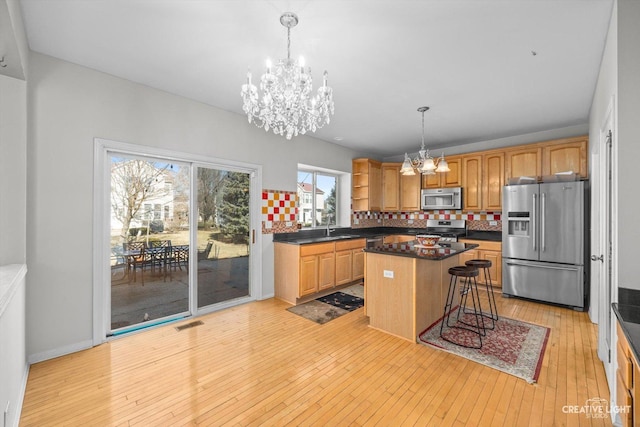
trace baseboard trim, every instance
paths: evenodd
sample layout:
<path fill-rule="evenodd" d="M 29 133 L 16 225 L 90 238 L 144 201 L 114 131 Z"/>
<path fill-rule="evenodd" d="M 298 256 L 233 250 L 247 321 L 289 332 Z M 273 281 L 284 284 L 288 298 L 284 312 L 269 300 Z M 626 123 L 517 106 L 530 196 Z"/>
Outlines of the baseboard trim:
<path fill-rule="evenodd" d="M 22 380 L 20 392 L 15 403 L 16 410 L 14 414 L 14 419 L 8 421 L 8 426 L 13 426 L 18 427 L 21 416 L 21 413 L 24 401 L 24 397 L 26 392 L 26 388 L 29 374 L 30 365 L 26 364 Z"/>
<path fill-rule="evenodd" d="M 62 356 L 84 350 L 88 349 L 93 347 L 93 340 L 86 340 L 68 346 L 62 347 L 39 353 L 32 354 L 27 357 L 28 364 L 32 364 L 40 362 Z"/>

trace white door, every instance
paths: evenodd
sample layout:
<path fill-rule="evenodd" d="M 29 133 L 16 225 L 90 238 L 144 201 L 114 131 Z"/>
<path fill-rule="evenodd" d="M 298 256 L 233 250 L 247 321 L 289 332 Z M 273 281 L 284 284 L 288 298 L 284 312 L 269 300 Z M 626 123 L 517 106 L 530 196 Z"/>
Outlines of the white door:
<path fill-rule="evenodd" d="M 591 256 L 592 306 L 590 314 L 593 320 L 597 320 L 598 326 L 598 356 L 603 361 L 609 384 L 611 390 L 615 390 L 612 383 L 615 376 L 612 349 L 612 331 L 613 327 L 611 303 L 615 292 L 612 267 L 614 254 L 612 241 L 613 233 L 614 184 L 612 170 L 614 143 L 613 124 L 613 101 L 601 127 L 599 140 L 593 142 L 598 145 L 592 158 L 593 165 L 591 214 L 592 214 Z"/>

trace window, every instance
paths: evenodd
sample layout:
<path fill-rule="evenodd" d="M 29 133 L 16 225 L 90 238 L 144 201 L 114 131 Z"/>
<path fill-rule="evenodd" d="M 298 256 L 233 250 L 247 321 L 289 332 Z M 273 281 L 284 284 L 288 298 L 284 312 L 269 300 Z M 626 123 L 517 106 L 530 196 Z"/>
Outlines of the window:
<path fill-rule="evenodd" d="M 298 196 L 300 203 L 298 221 L 305 227 L 309 228 L 337 224 L 337 216 L 339 212 L 338 200 L 336 192 L 338 187 L 338 176 L 322 172 L 310 170 L 298 170 L 297 188 Z"/>

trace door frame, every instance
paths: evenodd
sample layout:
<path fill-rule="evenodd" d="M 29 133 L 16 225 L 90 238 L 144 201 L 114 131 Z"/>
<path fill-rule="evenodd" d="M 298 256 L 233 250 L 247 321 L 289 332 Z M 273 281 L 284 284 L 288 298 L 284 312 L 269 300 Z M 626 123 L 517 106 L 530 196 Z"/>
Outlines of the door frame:
<path fill-rule="evenodd" d="M 617 280 L 617 222 L 615 214 L 617 203 L 617 131 L 617 122 L 615 112 L 615 99 L 612 95 L 607 109 L 600 123 L 595 150 L 592 151 L 592 227 L 592 254 L 596 256 L 603 256 L 603 262 L 591 261 L 591 305 L 590 314 L 591 320 L 599 325 L 598 334 L 598 356 L 603 362 L 610 391 L 615 389 L 615 363 L 616 358 L 615 349 L 615 317 L 610 303 L 617 302 L 618 293 L 616 284 Z M 607 173 L 611 173 L 611 187 L 609 195 L 608 180 Z M 608 133 L 611 132 L 610 149 L 607 147 Z M 611 208 L 611 216 L 608 211 L 607 198 L 610 202 Z M 610 300 L 607 305 L 606 293 L 610 291 Z M 608 164 L 607 149 L 610 154 L 610 164 Z M 606 331 L 607 315 L 609 319 L 609 327 Z M 608 275 L 611 279 L 607 290 Z M 609 240 L 611 244 L 611 253 L 609 254 Z"/>
<path fill-rule="evenodd" d="M 116 151 L 135 156 L 154 157 L 188 163 L 193 167 L 205 166 L 250 173 L 250 225 L 251 231 L 249 277 L 249 297 L 226 302 L 204 310 L 193 309 L 195 301 L 190 297 L 191 316 L 196 316 L 253 300 L 262 300 L 262 260 L 261 205 L 262 165 L 216 158 L 171 150 L 98 138 L 94 138 L 93 227 L 93 316 L 92 339 L 94 347 L 107 341 L 108 321 L 109 314 L 105 308 L 110 296 L 110 272 L 108 266 L 104 261 L 110 253 L 108 234 L 110 227 L 107 209 L 110 205 L 110 182 L 109 152 Z M 190 257 L 190 269 L 195 272 L 196 247 L 192 245 Z M 191 228 L 197 228 L 197 216 L 191 208 L 190 217 Z M 191 189 L 191 201 L 195 200 L 196 191 L 192 184 Z M 195 287 L 193 282 L 196 278 L 190 277 L 191 290 Z"/>

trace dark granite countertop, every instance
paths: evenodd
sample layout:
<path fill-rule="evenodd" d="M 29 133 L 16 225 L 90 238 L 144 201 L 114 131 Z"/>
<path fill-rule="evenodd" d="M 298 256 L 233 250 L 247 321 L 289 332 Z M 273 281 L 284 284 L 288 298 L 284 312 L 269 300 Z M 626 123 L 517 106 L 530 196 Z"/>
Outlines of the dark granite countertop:
<path fill-rule="evenodd" d="M 320 243 L 348 239 L 368 238 L 392 235 L 410 235 L 425 234 L 429 232 L 424 228 L 381 227 L 364 228 L 336 227 L 332 232 L 330 236 L 326 236 L 326 230 L 321 228 L 290 233 L 280 233 L 274 234 L 273 241 L 281 243 L 300 244 Z M 466 230 L 466 236 L 461 236 L 460 238 L 491 241 L 502 241 L 502 233 L 495 231 L 486 231 Z"/>
<path fill-rule="evenodd" d="M 281 243 L 300 244 L 321 243 L 331 241 L 336 241 L 348 239 L 368 238 L 391 235 L 413 235 L 426 233 L 426 229 L 416 228 L 384 227 L 366 228 L 359 228 L 337 227 L 332 231 L 330 236 L 326 236 L 326 229 L 303 230 L 299 232 L 274 234 L 273 241 Z"/>
<path fill-rule="evenodd" d="M 640 360 L 640 306 L 636 305 L 630 305 L 617 303 L 613 303 L 612 306 L 615 314 L 634 354 L 637 360 Z"/>
<path fill-rule="evenodd" d="M 460 243 L 444 243 L 431 247 L 420 246 L 416 240 L 412 241 L 400 243 L 385 244 L 380 247 L 365 249 L 366 252 L 407 257 L 435 261 L 439 261 L 468 250 L 478 247 L 478 244 Z"/>
<path fill-rule="evenodd" d="M 466 236 L 461 238 L 478 240 L 493 241 L 497 241 L 502 242 L 502 232 L 498 231 L 491 231 L 471 230 L 467 230 Z"/>

